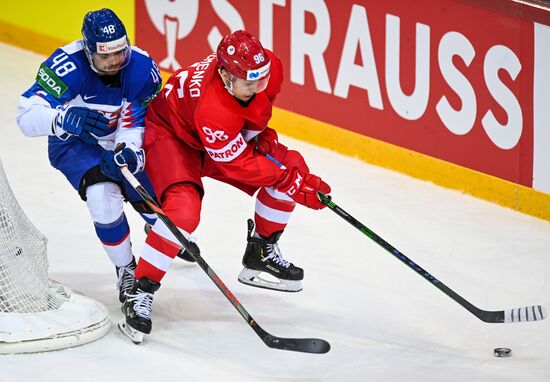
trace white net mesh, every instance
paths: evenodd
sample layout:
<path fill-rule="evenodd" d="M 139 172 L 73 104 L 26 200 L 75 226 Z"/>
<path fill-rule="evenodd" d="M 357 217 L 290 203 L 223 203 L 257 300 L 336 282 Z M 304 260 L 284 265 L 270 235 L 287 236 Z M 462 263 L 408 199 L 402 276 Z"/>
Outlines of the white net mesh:
<path fill-rule="evenodd" d="M 4 170 L 0 160 L 0 312 L 23 313 L 39 312 L 58 308 L 65 301 L 62 296 L 51 292 L 48 286 L 47 259 L 47 239 L 30 221 L 23 212 L 9 186 Z"/>
<path fill-rule="evenodd" d="M 73 292 L 69 288 L 48 279 L 47 248 L 47 239 L 30 221 L 23 212 L 12 192 L 0 159 L 0 354 L 33 352 L 55 350 L 84 344 L 98 339 L 108 333 L 110 326 L 110 320 L 107 309 L 97 301 Z"/>

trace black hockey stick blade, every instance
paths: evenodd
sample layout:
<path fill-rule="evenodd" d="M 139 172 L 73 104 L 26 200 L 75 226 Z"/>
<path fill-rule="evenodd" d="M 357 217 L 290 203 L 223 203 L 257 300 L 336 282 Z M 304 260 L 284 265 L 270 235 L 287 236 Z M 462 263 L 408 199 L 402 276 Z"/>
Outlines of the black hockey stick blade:
<path fill-rule="evenodd" d="M 321 339 L 307 338 L 283 338 L 270 335 L 268 335 L 262 339 L 268 347 L 276 349 L 294 351 L 307 353 L 322 354 L 326 353 L 331 349 L 330 344 L 326 341 Z"/>
<path fill-rule="evenodd" d="M 327 206 L 327 207 L 367 236 L 380 246 L 429 282 L 479 319 L 488 323 L 508 323 L 534 321 L 539 321 L 547 318 L 547 311 L 543 306 L 537 305 L 521 308 L 496 311 L 489 311 L 478 308 L 443 283 L 379 236 L 337 205 L 332 201 L 330 197 L 322 193 L 318 192 L 318 196 L 321 202 Z"/>
<path fill-rule="evenodd" d="M 268 347 L 276 349 L 294 351 L 307 353 L 322 354 L 327 353 L 331 347 L 327 341 L 321 339 L 307 338 L 283 338 L 271 335 L 259 326 L 255 321 L 251 321 L 249 324 Z"/>

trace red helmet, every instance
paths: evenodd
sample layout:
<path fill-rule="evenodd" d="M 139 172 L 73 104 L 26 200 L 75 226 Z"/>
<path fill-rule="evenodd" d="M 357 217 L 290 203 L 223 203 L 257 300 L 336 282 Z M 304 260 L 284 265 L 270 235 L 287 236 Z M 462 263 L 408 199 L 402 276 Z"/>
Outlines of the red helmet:
<path fill-rule="evenodd" d="M 258 80 L 269 75 L 270 60 L 258 39 L 249 33 L 243 30 L 238 30 L 224 37 L 219 44 L 217 50 L 217 56 L 218 66 L 225 69 L 233 76 L 246 80 Z"/>

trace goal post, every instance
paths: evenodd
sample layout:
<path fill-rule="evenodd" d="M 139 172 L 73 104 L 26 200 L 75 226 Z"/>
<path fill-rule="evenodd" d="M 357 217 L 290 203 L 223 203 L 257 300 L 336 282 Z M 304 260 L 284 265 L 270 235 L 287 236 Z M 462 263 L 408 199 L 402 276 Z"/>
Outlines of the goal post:
<path fill-rule="evenodd" d="M 10 187 L 0 159 L 0 354 L 37 352 L 61 349 L 85 344 L 100 338 L 110 330 L 110 320 L 107 309 L 99 302 L 70 290 L 68 287 L 48 279 L 47 239 L 31 222 L 21 208 Z"/>

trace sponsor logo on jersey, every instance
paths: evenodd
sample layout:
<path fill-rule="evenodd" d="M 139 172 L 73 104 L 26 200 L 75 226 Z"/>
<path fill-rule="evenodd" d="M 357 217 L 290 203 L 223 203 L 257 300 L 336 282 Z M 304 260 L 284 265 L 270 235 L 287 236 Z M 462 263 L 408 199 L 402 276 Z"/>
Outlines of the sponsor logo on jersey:
<path fill-rule="evenodd" d="M 217 150 L 211 149 L 204 147 L 210 157 L 215 161 L 220 162 L 229 162 L 237 157 L 246 149 L 247 145 L 242 135 L 240 133 L 236 138 L 229 142 L 226 146 L 222 148 Z"/>
<path fill-rule="evenodd" d="M 225 134 L 225 132 L 221 130 L 212 131 L 209 127 L 203 125 L 202 129 L 203 131 L 206 136 L 206 141 L 209 143 L 214 143 L 216 140 L 223 141 L 227 140 L 229 138 L 227 134 Z"/>
<path fill-rule="evenodd" d="M 65 92 L 68 88 L 64 82 L 60 80 L 58 76 L 54 73 L 44 64 L 42 64 L 39 69 L 36 79 L 37 83 L 42 87 L 50 94 L 56 98 L 60 98 Z"/>

